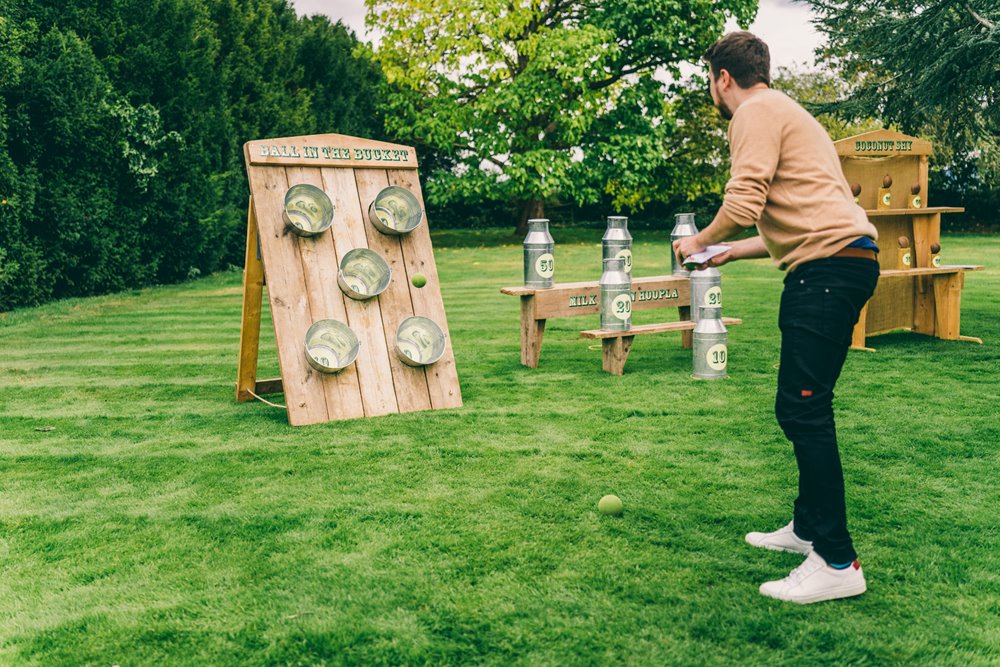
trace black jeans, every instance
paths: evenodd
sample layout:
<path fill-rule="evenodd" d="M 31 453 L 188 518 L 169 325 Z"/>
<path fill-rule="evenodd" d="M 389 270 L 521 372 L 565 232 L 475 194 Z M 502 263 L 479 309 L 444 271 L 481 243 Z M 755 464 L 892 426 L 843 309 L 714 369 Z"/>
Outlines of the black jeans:
<path fill-rule="evenodd" d="M 873 293 L 879 277 L 878 262 L 863 258 L 833 257 L 805 263 L 786 276 L 780 305 L 779 322 L 782 338 L 775 410 L 778 422 L 793 445 L 799 471 L 798 496 L 794 504 L 794 533 L 803 540 L 812 540 L 815 551 L 829 563 L 849 563 L 857 557 L 847 527 L 843 476 L 837 442 L 833 410 L 834 387 L 842 369 L 860 311 Z"/>

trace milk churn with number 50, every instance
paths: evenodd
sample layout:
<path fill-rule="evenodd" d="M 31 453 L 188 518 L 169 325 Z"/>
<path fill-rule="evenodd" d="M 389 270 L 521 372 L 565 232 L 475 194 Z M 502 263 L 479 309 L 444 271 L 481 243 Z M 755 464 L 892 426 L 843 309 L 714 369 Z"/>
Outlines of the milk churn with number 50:
<path fill-rule="evenodd" d="M 524 241 L 524 283 L 526 287 L 549 288 L 553 286 L 554 270 L 554 241 L 548 230 L 549 219 L 529 219 L 528 224 L 528 233 Z"/>

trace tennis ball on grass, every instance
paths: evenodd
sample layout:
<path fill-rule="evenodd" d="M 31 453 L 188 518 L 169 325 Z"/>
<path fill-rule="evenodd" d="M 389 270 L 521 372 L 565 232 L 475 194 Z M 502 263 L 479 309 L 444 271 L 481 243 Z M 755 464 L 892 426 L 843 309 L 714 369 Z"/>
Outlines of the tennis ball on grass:
<path fill-rule="evenodd" d="M 425 275 L 421 274 L 416 274 L 412 277 L 411 281 L 414 286 L 418 288 L 421 288 L 426 285 L 427 279 Z"/>
<path fill-rule="evenodd" d="M 614 495 L 609 494 L 602 497 L 598 504 L 598 508 L 601 513 L 606 515 L 617 516 L 622 514 L 623 510 L 623 504 L 620 498 Z"/>

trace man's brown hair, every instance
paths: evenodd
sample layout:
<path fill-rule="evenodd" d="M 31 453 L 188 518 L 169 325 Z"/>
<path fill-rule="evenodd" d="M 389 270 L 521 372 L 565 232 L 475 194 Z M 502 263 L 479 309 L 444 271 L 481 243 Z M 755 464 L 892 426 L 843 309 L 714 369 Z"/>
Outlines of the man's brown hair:
<path fill-rule="evenodd" d="M 741 31 L 727 34 L 712 45 L 702 57 L 709 64 L 711 77 L 716 80 L 723 69 L 727 70 L 739 87 L 746 89 L 758 83 L 770 84 L 770 58 L 768 46 L 761 40 L 750 32 Z"/>

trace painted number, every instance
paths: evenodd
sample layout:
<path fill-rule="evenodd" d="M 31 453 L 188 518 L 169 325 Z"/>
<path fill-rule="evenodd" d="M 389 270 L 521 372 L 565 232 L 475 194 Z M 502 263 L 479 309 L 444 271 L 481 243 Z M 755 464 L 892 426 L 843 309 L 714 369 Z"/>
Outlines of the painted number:
<path fill-rule="evenodd" d="M 551 278 L 554 274 L 554 255 L 549 252 L 538 257 L 535 264 L 536 273 L 543 278 Z"/>
<path fill-rule="evenodd" d="M 707 290 L 704 296 L 704 301 L 703 305 L 712 306 L 722 306 L 722 292 L 720 286 L 714 286 Z"/>
<path fill-rule="evenodd" d="M 709 366 L 714 370 L 720 371 L 725 369 L 727 365 L 727 346 L 724 344 L 717 344 L 708 349 L 706 355 L 706 359 Z"/>
<path fill-rule="evenodd" d="M 616 258 L 623 259 L 624 268 L 624 272 L 629 273 L 632 271 L 632 253 L 629 249 L 625 249 L 617 252 Z"/>
<path fill-rule="evenodd" d="M 615 317 L 623 321 L 629 319 L 631 312 L 631 296 L 628 294 L 619 294 L 612 302 L 612 311 Z"/>

